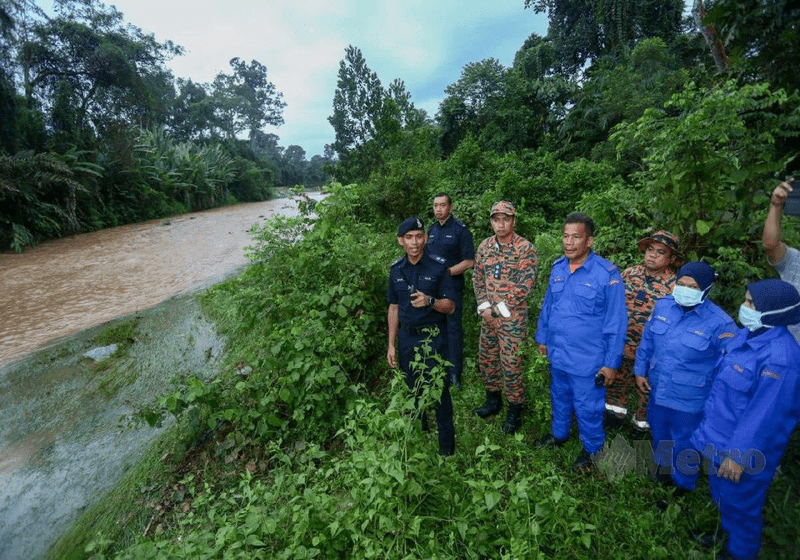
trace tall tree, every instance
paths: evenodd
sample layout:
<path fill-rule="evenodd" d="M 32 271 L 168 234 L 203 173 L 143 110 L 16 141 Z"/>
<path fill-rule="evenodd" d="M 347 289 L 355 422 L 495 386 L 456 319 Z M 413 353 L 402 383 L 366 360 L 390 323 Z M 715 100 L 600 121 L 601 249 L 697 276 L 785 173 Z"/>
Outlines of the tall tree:
<path fill-rule="evenodd" d="M 386 98 L 393 101 L 397 106 L 399 113 L 400 125 L 405 129 L 414 129 L 424 125 L 428 120 L 427 114 L 424 110 L 416 108 L 411 100 L 411 93 L 406 90 L 404 81 L 398 79 L 394 79 L 386 90 Z"/>
<path fill-rule="evenodd" d="M 349 44 L 345 51 L 345 57 L 339 64 L 338 80 L 333 102 L 333 115 L 328 118 L 335 132 L 333 147 L 340 158 L 355 148 L 363 145 L 375 137 L 375 123 L 379 116 L 383 101 L 383 90 L 378 75 L 368 67 L 360 49 Z"/>
<path fill-rule="evenodd" d="M 660 37 L 669 44 L 681 33 L 684 4 L 683 0 L 525 0 L 525 8 L 532 8 L 538 13 L 548 12 L 549 22 L 548 35 L 554 42 L 558 56 L 560 71 L 567 74 L 579 73 L 589 63 L 595 62 L 602 56 L 617 56 L 630 49 L 640 40 L 651 37 Z"/>
<path fill-rule="evenodd" d="M 308 163 L 305 158 L 306 154 L 305 150 L 301 147 L 297 145 L 289 145 L 283 153 L 281 172 L 281 176 L 282 184 L 288 186 L 300 185 L 304 183 L 305 175 Z"/>
<path fill-rule="evenodd" d="M 177 82 L 178 94 L 171 108 L 171 115 L 169 121 L 170 129 L 177 141 L 187 141 L 214 136 L 220 127 L 214 111 L 214 104 L 207 85 L 179 78 Z"/>
<path fill-rule="evenodd" d="M 232 139 L 242 132 L 247 131 L 248 137 L 252 139 L 256 131 L 260 130 L 267 125 L 280 126 L 283 122 L 283 110 L 287 104 L 282 99 L 283 95 L 267 77 L 267 67 L 254 59 L 248 64 L 237 57 L 230 60 L 233 74 L 219 73 L 211 86 L 215 112 L 223 131 L 228 138 Z"/>
<path fill-rule="evenodd" d="M 338 75 L 337 88 L 334 94 L 333 113 L 328 119 L 335 132 L 335 139 L 332 146 L 338 157 L 336 173 L 339 180 L 345 183 L 365 179 L 382 164 L 381 151 L 375 142 L 379 124 L 384 116 L 384 92 L 377 74 L 369 68 L 359 48 L 349 45 L 345 51 L 345 58 L 340 62 Z M 386 127 L 385 121 L 383 125 L 384 131 Z"/>
<path fill-rule="evenodd" d="M 717 30 L 719 44 L 711 42 L 710 47 L 716 61 L 718 51 L 729 57 L 731 70 L 741 73 L 746 79 L 753 81 L 766 79 L 778 86 L 793 90 L 800 89 L 800 73 L 797 62 L 800 57 L 800 3 L 796 0 L 715 0 L 700 24 Z M 696 9 L 702 9 L 703 3 L 696 0 Z"/>
<path fill-rule="evenodd" d="M 481 131 L 495 116 L 498 103 L 506 93 L 506 78 L 507 70 L 497 59 L 489 58 L 476 63 L 470 63 L 464 66 L 459 80 L 445 88 L 446 97 L 441 104 L 436 119 L 442 131 L 442 146 L 445 154 L 452 153 L 458 145 L 468 134 L 479 135 Z"/>
<path fill-rule="evenodd" d="M 171 75 L 162 65 L 172 57 L 182 53 L 182 49 L 171 42 L 160 43 L 134 26 L 124 25 L 122 13 L 95 0 L 56 0 L 54 7 L 57 17 L 31 22 L 27 36 L 20 46 L 18 56 L 26 99 L 29 109 L 39 102 L 45 108 L 52 107 L 54 98 L 68 96 L 73 112 L 75 129 L 90 132 L 110 122 L 134 122 L 148 125 L 153 115 L 150 106 L 153 96 L 158 96 L 171 87 Z"/>

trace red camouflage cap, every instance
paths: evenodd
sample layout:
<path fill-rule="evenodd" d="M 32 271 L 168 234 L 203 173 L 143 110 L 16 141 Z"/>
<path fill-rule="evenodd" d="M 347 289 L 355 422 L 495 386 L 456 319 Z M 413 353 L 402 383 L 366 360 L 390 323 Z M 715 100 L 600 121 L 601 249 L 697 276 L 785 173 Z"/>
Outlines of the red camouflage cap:
<path fill-rule="evenodd" d="M 490 214 L 490 218 L 497 213 L 501 213 L 514 217 L 516 213 L 514 206 L 510 202 L 504 201 L 498 201 L 493 204 L 491 208 Z"/>

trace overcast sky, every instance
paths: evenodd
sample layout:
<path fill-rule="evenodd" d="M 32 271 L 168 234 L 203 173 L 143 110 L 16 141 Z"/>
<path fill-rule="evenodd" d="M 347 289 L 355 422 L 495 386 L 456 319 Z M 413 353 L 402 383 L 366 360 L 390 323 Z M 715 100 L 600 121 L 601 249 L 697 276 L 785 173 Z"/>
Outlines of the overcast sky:
<path fill-rule="evenodd" d="M 464 65 L 492 57 L 509 67 L 513 62 L 513 57 L 531 33 L 546 34 L 547 17 L 524 8 L 524 0 L 245 0 L 104 0 L 124 13 L 126 21 L 154 34 L 158 41 L 172 40 L 186 49 L 186 54 L 170 63 L 175 76 L 210 83 L 218 72 L 231 73 L 230 58 L 238 57 L 249 63 L 253 58 L 267 67 L 269 79 L 285 97 L 284 126 L 266 131 L 279 135 L 281 146 L 298 145 L 305 149 L 307 159 L 323 152 L 323 145 L 333 143 L 334 131 L 326 119 L 331 115 L 339 65 L 349 44 L 360 48 L 369 68 L 376 72 L 384 88 L 397 78 L 404 81 L 415 105 L 434 117 L 447 86 L 458 80 Z"/>

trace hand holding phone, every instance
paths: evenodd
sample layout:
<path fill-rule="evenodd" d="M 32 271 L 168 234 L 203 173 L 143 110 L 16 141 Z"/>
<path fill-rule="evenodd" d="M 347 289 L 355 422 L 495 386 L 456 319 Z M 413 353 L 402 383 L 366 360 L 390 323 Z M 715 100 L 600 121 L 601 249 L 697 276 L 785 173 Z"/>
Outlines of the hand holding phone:
<path fill-rule="evenodd" d="M 790 185 L 792 190 L 787 193 L 787 197 L 784 206 L 784 215 L 800 216 L 800 181 L 796 180 L 792 177 L 787 177 L 786 182 Z"/>

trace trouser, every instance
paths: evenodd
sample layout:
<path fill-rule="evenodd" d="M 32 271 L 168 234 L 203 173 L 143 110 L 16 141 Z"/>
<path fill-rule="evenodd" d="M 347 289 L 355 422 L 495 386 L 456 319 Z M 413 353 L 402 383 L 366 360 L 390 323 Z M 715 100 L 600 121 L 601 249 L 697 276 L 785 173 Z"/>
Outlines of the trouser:
<path fill-rule="evenodd" d="M 453 364 L 449 371 L 455 379 L 460 381 L 463 370 L 463 341 L 464 335 L 462 318 L 463 310 L 463 289 L 454 288 L 452 299 L 455 304 L 455 309 L 454 313 L 447 315 L 446 324 L 448 340 L 448 360 Z"/>
<path fill-rule="evenodd" d="M 522 404 L 525 400 L 521 357 L 519 353 L 519 348 L 525 337 L 527 325 L 527 309 L 522 312 L 514 312 L 511 317 L 503 321 L 499 328 L 489 327 L 486 322 L 482 322 L 478 357 L 479 367 L 484 386 L 487 391 L 498 392 L 502 390 L 508 402 L 514 404 Z"/>
<path fill-rule="evenodd" d="M 634 359 L 623 357 L 622 363 L 614 382 L 611 386 L 606 388 L 606 402 L 605 407 L 607 411 L 614 414 L 619 417 L 623 417 L 627 416 L 632 393 L 635 393 L 636 411 L 635 409 L 634 418 L 638 426 L 643 428 L 647 426 L 641 423 L 647 419 L 647 411 L 648 395 L 638 390 L 633 372 Z"/>
<path fill-rule="evenodd" d="M 711 494 L 720 511 L 722 528 L 728 533 L 727 549 L 736 559 L 756 559 L 760 548 L 763 525 L 762 509 L 765 503 L 767 491 L 771 482 L 771 476 L 765 477 L 761 473 L 756 477 L 743 473 L 738 483 L 716 476 L 716 467 L 709 475 L 709 479 Z"/>
<path fill-rule="evenodd" d="M 605 405 L 605 387 L 596 387 L 593 374 L 588 376 L 571 374 L 561 370 L 556 369 L 551 366 L 551 383 L 552 433 L 555 438 L 563 440 L 568 438 L 573 411 L 578 421 L 580 439 L 585 450 L 591 454 L 597 453 L 602 449 L 605 439 L 603 424 L 603 416 Z"/>
<path fill-rule="evenodd" d="M 413 332 L 401 328 L 398 334 L 398 344 L 399 364 L 401 369 L 404 373 L 405 381 L 410 390 L 414 389 L 420 371 L 415 371 L 414 364 L 416 350 L 421 347 L 429 335 L 423 333 Z M 441 396 L 437 401 L 435 407 L 438 435 L 440 447 L 452 447 L 454 439 L 453 408 L 447 376 L 443 374 L 444 380 Z M 447 337 L 443 324 L 437 334 L 430 339 L 431 353 L 441 356 L 447 356 Z M 424 360 L 423 381 L 429 386 L 432 379 L 430 373 L 437 364 L 435 359 L 432 355 Z M 415 406 L 420 396 L 418 393 L 415 398 Z"/>
<path fill-rule="evenodd" d="M 667 469 L 678 486 L 691 490 L 695 489 L 699 471 L 699 467 L 694 459 L 698 456 L 690 442 L 690 438 L 702 419 L 702 412 L 690 413 L 680 411 L 653 403 L 648 406 L 648 420 L 651 430 L 654 450 L 653 457 L 661 472 Z"/>

